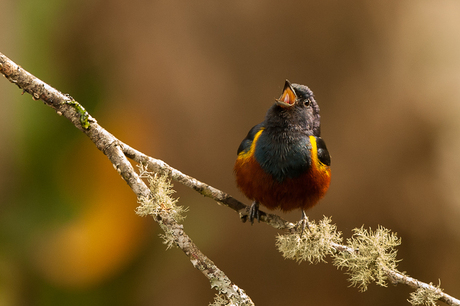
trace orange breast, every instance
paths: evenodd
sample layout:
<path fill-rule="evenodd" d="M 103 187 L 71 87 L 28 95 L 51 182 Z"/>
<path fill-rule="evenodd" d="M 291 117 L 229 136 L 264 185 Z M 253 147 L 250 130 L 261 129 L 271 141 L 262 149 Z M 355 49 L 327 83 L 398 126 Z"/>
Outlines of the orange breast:
<path fill-rule="evenodd" d="M 239 154 L 235 164 L 234 169 L 237 184 L 241 191 L 251 200 L 256 201 L 270 209 L 274 209 L 278 208 L 284 211 L 289 211 L 297 208 L 308 209 L 317 203 L 324 195 L 329 187 L 331 174 L 330 167 L 323 164 L 319 161 L 317 155 L 316 140 L 314 136 L 310 136 L 310 141 L 312 146 L 311 155 L 311 165 L 305 173 L 295 178 L 287 178 L 281 183 L 273 179 L 271 175 L 266 173 L 254 157 L 254 149 L 257 139 L 257 135 L 251 148 L 248 152 L 243 152 Z"/>

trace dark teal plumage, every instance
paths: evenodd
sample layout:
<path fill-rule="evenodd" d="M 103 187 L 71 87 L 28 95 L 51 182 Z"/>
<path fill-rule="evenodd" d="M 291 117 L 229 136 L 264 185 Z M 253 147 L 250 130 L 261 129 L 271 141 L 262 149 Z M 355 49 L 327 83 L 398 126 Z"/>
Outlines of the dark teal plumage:
<path fill-rule="evenodd" d="M 238 148 L 238 157 L 234 168 L 237 180 L 237 185 L 248 198 L 254 200 L 249 213 L 249 219 L 259 218 L 258 211 L 259 203 L 271 209 L 278 208 L 287 211 L 297 208 L 306 209 L 316 204 L 328 189 L 330 182 L 330 157 L 325 144 L 320 135 L 320 119 L 319 108 L 310 89 L 304 85 L 294 84 L 286 81 L 283 93 L 273 106 L 268 110 L 264 121 L 251 129 Z"/>

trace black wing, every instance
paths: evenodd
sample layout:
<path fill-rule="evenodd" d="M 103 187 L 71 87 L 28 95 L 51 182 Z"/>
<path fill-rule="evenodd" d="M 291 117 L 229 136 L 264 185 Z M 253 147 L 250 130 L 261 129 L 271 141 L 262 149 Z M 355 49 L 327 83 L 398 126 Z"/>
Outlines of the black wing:
<path fill-rule="evenodd" d="M 245 139 L 243 140 L 238 148 L 237 154 L 241 153 L 240 152 L 249 150 L 251 146 L 255 136 L 264 126 L 264 122 L 261 123 L 253 127 L 248 133 Z"/>
<path fill-rule="evenodd" d="M 331 160 L 330 155 L 327 149 L 326 145 L 324 141 L 321 137 L 316 137 L 317 145 L 318 159 L 324 164 L 328 166 L 332 165 L 331 164 Z"/>

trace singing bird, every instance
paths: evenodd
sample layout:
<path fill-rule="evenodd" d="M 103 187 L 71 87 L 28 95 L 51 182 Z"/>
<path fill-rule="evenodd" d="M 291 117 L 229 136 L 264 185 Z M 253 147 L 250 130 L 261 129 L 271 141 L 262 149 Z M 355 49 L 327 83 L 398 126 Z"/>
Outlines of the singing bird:
<path fill-rule="evenodd" d="M 303 221 L 308 223 L 305 210 L 313 206 L 324 196 L 330 185 L 331 174 L 330 169 L 331 159 L 325 143 L 320 134 L 320 110 L 312 92 L 306 85 L 292 84 L 286 79 L 283 91 L 279 99 L 275 99 L 274 105 L 269 109 L 263 122 L 253 127 L 241 143 L 237 152 L 238 156 L 234 168 L 237 185 L 246 197 L 253 201 L 249 211 L 249 219 L 252 224 L 256 218 L 260 222 L 259 204 L 271 209 L 280 209 L 285 212 L 301 208 Z"/>

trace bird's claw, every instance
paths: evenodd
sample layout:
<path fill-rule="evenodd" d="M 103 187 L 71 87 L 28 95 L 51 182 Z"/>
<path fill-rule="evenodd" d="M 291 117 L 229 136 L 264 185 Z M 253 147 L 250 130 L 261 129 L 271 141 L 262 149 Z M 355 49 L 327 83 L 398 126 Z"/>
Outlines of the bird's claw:
<path fill-rule="evenodd" d="M 259 207 L 259 203 L 255 201 L 251 204 L 251 205 L 249 209 L 249 214 L 248 212 L 249 218 L 250 223 L 251 221 L 251 226 L 254 222 L 254 219 L 257 219 L 258 222 L 260 222 L 260 216 Z"/>
<path fill-rule="evenodd" d="M 309 231 L 311 231 L 309 223 L 309 221 L 308 217 L 303 209 L 302 210 L 302 214 L 300 222 L 299 220 L 299 224 L 301 227 L 301 234 L 302 236 L 305 232 L 305 230 L 307 227 Z"/>

